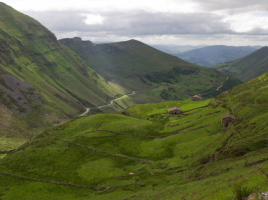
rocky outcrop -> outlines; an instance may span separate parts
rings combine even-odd
[[[76,37],[72,38],[67,38],[59,40],[61,43],[66,44],[70,44],[75,43],[73,44],[78,43],[82,43],[82,39],[79,37]]]
[[[258,194],[255,193],[251,194],[248,198],[244,198],[244,200],[268,200],[268,192],[263,192],[265,193],[256,193]]]
[[[40,101],[40,97],[30,84],[26,83],[11,75],[10,74],[0,73],[0,95],[1,103],[2,103],[13,112],[17,114],[25,114],[31,111],[31,107],[30,104],[31,100]]]

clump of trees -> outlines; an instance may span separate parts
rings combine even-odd
[[[170,98],[171,96],[166,89],[163,89],[160,94],[161,97],[166,100]]]
[[[156,83],[160,83],[164,82],[169,83],[177,82],[177,77],[178,79],[179,75],[189,75],[197,72],[198,70],[199,69],[194,67],[188,68],[182,68],[178,66],[177,67],[173,67],[173,69],[169,71],[165,72],[155,72],[148,74],[146,74],[146,78],[150,81]]]

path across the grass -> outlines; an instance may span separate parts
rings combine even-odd
[[[122,96],[122,97],[117,98],[111,101],[109,104],[101,106],[93,107],[86,108],[86,111],[79,116],[80,117],[81,117],[88,113],[90,109],[98,109],[106,107],[111,105],[116,101],[127,96],[130,96],[135,94],[135,92],[134,90],[131,94],[127,94]],[[224,82],[225,82],[229,79],[228,78],[227,76],[225,80],[221,82],[220,86],[219,87],[218,86],[216,90],[218,90],[223,86]]]

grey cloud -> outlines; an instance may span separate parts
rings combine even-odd
[[[82,16],[81,13],[94,14],[87,11],[70,11],[54,12],[54,11],[38,13],[29,11],[28,14],[38,20],[52,31],[70,32],[77,31],[90,33],[94,35],[98,34],[119,35],[156,35],[179,34],[233,34],[228,24],[221,21],[221,17],[213,14],[205,13],[194,14],[170,13],[151,13],[143,11],[119,12],[97,13],[106,18],[102,24],[87,25],[85,22],[86,16]]]
[[[80,11],[60,11],[35,12],[29,11],[26,13],[39,21],[58,36],[60,38],[78,36],[85,38],[96,38],[106,40],[105,38],[142,38],[167,36],[189,38],[189,37],[207,40],[221,39],[223,41],[237,36],[257,40],[263,40],[267,39],[268,30],[258,27],[248,32],[240,33],[232,31],[229,24],[222,21],[222,17],[214,14],[208,13],[165,13],[161,12],[155,13],[151,13],[139,10],[128,12],[108,12],[96,13],[82,10]],[[99,14],[105,18],[103,24],[88,25],[85,23],[86,17],[81,15],[82,14]]]
[[[268,34],[268,30],[266,30],[260,27],[257,27],[253,29],[246,33],[243,34],[250,35],[258,35],[262,36],[263,35],[267,36]]]
[[[86,16],[83,16],[78,13],[74,12],[58,12],[54,11],[42,12],[29,11],[24,13],[32,17],[37,20],[45,26],[52,31],[67,31],[67,29],[72,30],[80,30],[83,26],[83,22],[86,18]]]
[[[234,10],[238,12],[240,11],[241,12],[251,10],[268,10],[268,4],[267,0],[191,0],[194,2],[199,4],[201,8],[201,9],[209,11],[218,10],[229,10],[231,13],[233,9]]]

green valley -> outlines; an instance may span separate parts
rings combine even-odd
[[[121,42],[97,44],[90,41],[83,41],[80,37],[68,38],[57,40],[56,36],[36,20],[15,10],[4,3],[0,3],[0,200],[88,200],[155,200],[159,199],[178,200],[258,200],[263,193],[268,191],[268,96],[267,47],[262,48],[240,59],[216,65],[212,68],[202,67],[185,61],[177,57],[164,53],[141,42],[133,39]],[[206,47],[208,52],[202,52],[202,48],[193,50],[201,56],[207,55],[212,62],[224,61],[252,51],[251,47],[231,48],[224,46],[214,46],[214,48]],[[91,27],[95,30],[105,25],[108,19],[99,15],[85,14],[70,15],[64,11],[64,17],[68,17],[70,24],[82,20],[86,27]],[[206,64],[201,58],[193,58],[189,56],[188,60]],[[165,50],[178,50],[179,46],[174,45]],[[100,22],[89,21],[95,17]],[[182,48],[198,48],[187,45]],[[214,29],[212,25],[207,30]],[[253,198],[247,198],[254,193]]]
[[[11,147],[2,149],[4,151],[13,148],[30,139],[39,132],[54,125],[59,124],[82,114],[86,109],[109,104],[111,100],[136,91],[134,95],[116,102],[114,106],[100,110],[91,110],[90,114],[98,112],[116,112],[136,103],[160,102],[164,100],[180,100],[188,98],[196,94],[204,93],[203,98],[209,98],[240,83],[238,79],[230,77],[227,84],[216,94],[215,90],[227,76],[217,71],[196,66],[154,49],[140,42],[134,40],[111,44],[104,44],[96,45],[90,42],[83,42],[78,38],[57,41],[55,35],[35,20],[2,3],[0,7],[0,90],[1,114],[0,135],[0,144]],[[74,52],[60,43],[62,43],[70,47]]]
[[[268,156],[267,141],[267,116],[264,108],[267,96],[260,96],[266,88],[268,73],[258,78],[234,88],[229,93],[225,93],[214,99],[203,101],[193,101],[189,100],[137,105],[132,106],[125,111],[126,115],[118,114],[100,114],[78,118],[43,132],[30,144],[6,156],[1,160],[0,177],[3,187],[0,187],[1,199],[56,199],[180,199],[230,199],[240,194],[236,187],[246,188],[250,192],[262,192],[268,190],[266,177]],[[225,129],[221,124],[221,114],[230,112],[235,116],[236,122]],[[176,106],[183,110],[182,114],[174,116],[167,114],[167,109]],[[260,88],[252,95],[251,91],[256,87]],[[251,100],[257,96],[256,101]]]
[[[200,94],[204,93],[203,97],[206,98],[215,96],[214,92],[208,92],[207,89],[215,90],[226,77],[225,75],[214,70],[192,64],[170,55],[157,50],[139,41],[133,40],[115,43],[101,44],[95,44],[89,41],[82,41],[79,37],[58,40],[63,44],[70,48],[76,53],[93,69],[107,80],[118,84],[127,89],[131,90],[138,91],[137,95],[131,97],[134,103],[141,103],[160,102],[163,100],[182,100],[190,97],[196,94]],[[220,91],[216,95],[224,91],[229,89],[233,86],[242,83],[237,79],[230,76],[229,83]]]

